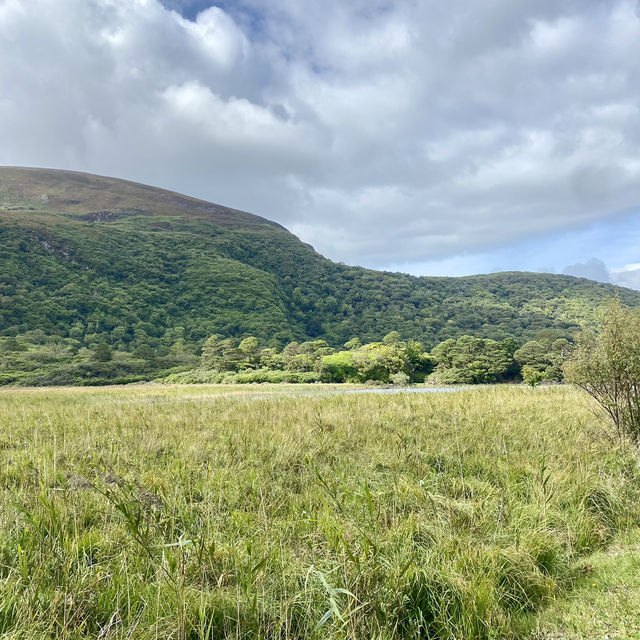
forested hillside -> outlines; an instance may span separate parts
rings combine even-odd
[[[78,349],[94,349],[103,343],[118,351],[181,349],[196,354],[206,338],[213,334],[237,338],[253,335],[263,344],[281,347],[289,341],[322,338],[335,347],[356,336],[364,342],[379,340],[390,331],[398,331],[403,339],[420,340],[427,349],[446,339],[467,334],[497,340],[512,337],[522,344],[543,329],[553,329],[568,336],[580,326],[592,324],[603,301],[614,294],[630,305],[640,304],[640,293],[582,279],[552,274],[506,273],[459,278],[414,277],[333,263],[278,225],[263,218],[163,190],[114,179],[62,171],[0,167],[0,336],[13,336],[27,345],[35,335]]]

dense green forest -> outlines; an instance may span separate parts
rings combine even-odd
[[[322,339],[289,343],[282,349],[264,346],[253,335],[240,340],[215,335],[206,340],[199,356],[180,338],[171,348],[141,345],[132,352],[116,351],[104,342],[91,349],[79,346],[78,341],[48,337],[39,329],[19,337],[0,338],[0,384],[16,384],[28,386],[49,385],[124,383],[155,379],[170,383],[251,383],[274,382],[306,383],[310,382],[357,383],[368,382],[401,385],[426,382],[437,384],[470,384],[504,382],[522,380],[534,385],[542,381],[561,381],[562,365],[571,352],[574,344],[553,330],[543,330],[532,340],[522,345],[510,337],[501,341],[468,336],[445,340],[428,352],[415,340],[403,341],[397,332],[388,333],[381,342],[363,343],[356,337],[340,348],[335,349]]]
[[[546,329],[568,339],[582,326],[594,325],[603,302],[614,294],[633,307],[640,305],[640,293],[569,276],[512,272],[459,278],[416,277],[343,265],[327,260],[282,227],[260,217],[150,187],[119,180],[69,172],[0,167],[0,337],[4,337],[0,357],[0,375],[5,382],[17,382],[71,367],[62,377],[76,381],[148,379],[177,368],[194,368],[205,340],[215,333],[238,341],[252,335],[264,346],[280,350],[290,343],[322,340],[335,349],[357,336],[369,344],[396,330],[404,340],[416,340],[429,350],[444,341],[467,335],[500,342],[510,338],[522,345]]]
[[[427,382],[437,384],[471,384],[504,382],[522,380],[534,386],[543,381],[557,382],[563,379],[563,364],[573,351],[573,344],[552,330],[544,330],[537,337],[521,346],[512,337],[502,341],[466,336],[445,340],[428,353],[419,341],[403,341],[397,331],[387,334],[382,341],[364,344],[356,337],[339,349],[332,349],[325,340],[289,343],[280,351],[273,348],[261,348],[257,339],[251,336],[239,341],[212,335],[204,344],[198,369],[171,374],[164,381],[176,383],[250,383],[277,382],[378,383],[400,385]]]

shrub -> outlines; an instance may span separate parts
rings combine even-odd
[[[628,437],[636,444],[640,439],[640,310],[631,310],[623,307],[616,299],[607,308],[598,334],[584,332],[578,337],[577,346],[571,358],[565,365],[565,376],[567,380],[584,390],[598,403],[614,424],[618,437]]]
[[[393,385],[400,386],[406,386],[410,381],[410,377],[403,372],[399,372],[390,376],[390,381]]]
[[[528,385],[534,388],[539,385],[541,381],[545,379],[545,374],[539,371],[528,365],[522,366],[522,373],[523,383]]]

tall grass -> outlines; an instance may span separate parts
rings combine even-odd
[[[602,439],[579,395],[569,388],[526,389],[510,387],[483,388],[448,394],[335,395],[209,387],[136,387],[123,389],[19,390],[0,392],[0,636],[10,639],[74,638],[212,640],[216,638],[378,638],[509,638],[534,612],[571,588],[581,557],[605,546],[617,532],[638,524],[640,472],[633,454]]]

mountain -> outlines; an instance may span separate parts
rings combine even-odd
[[[240,337],[253,334],[264,344],[283,344],[289,341],[321,337],[336,347],[356,335],[364,341],[376,340],[393,330],[431,347],[444,339],[467,334],[498,339],[513,337],[521,342],[548,328],[565,335],[594,322],[602,302],[613,295],[634,306],[640,304],[640,292],[569,276],[512,272],[459,278],[419,277],[337,264],[323,257],[278,224],[254,215],[160,189],[122,180],[67,171],[8,167],[0,168],[0,336],[19,336],[31,332],[75,340],[80,347],[106,343],[127,352],[142,346],[169,347],[178,340],[196,347],[211,333]]]

